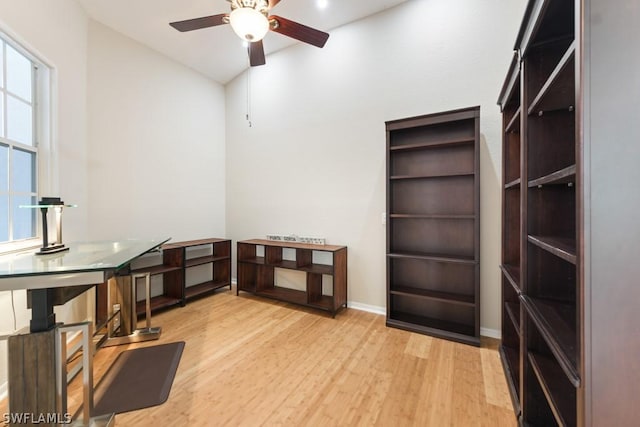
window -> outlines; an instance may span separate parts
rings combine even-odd
[[[24,241],[37,237],[38,229],[36,219],[38,210],[20,208],[21,205],[36,205],[38,192],[38,175],[39,156],[37,139],[39,114],[37,110],[37,97],[38,93],[36,81],[38,74],[38,64],[6,36],[0,34],[0,243]]]

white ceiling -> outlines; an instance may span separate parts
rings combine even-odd
[[[246,49],[230,27],[226,25],[182,33],[169,26],[169,22],[178,21],[229,12],[230,8],[226,0],[77,0],[93,19],[192,68],[221,83],[225,84],[248,67],[248,62]],[[317,7],[318,0],[282,0],[271,13],[330,33],[332,29],[360,19],[406,1],[407,0],[328,0],[328,6],[323,9]],[[268,54],[300,42],[270,31],[263,43],[269,67]],[[319,49],[308,44],[307,49]],[[330,36],[327,46],[333,41]]]

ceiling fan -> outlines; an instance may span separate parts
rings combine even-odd
[[[274,15],[269,15],[270,10],[278,4],[281,0],[227,0],[230,4],[232,11],[228,14],[220,14],[170,23],[171,26],[179,31],[184,32],[226,24],[230,24],[239,37],[248,42],[248,51],[250,66],[257,66],[266,64],[262,40],[266,33],[270,30],[309,44],[321,48],[326,44],[329,34],[293,21]]]

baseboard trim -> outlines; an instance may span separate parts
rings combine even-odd
[[[480,327],[480,335],[483,336],[496,339],[501,339],[501,334],[500,330]]]
[[[347,305],[349,308],[381,315],[386,315],[386,311],[385,307],[376,306],[357,302],[349,301]]]

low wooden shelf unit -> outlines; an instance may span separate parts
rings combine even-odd
[[[237,242],[237,294],[242,291],[287,302],[328,311],[334,316],[339,311],[347,306],[347,246],[305,244],[292,242],[284,243],[268,240],[254,239]],[[275,268],[299,271],[306,273],[306,290],[299,290],[278,286],[275,282]],[[331,254],[331,264],[314,263],[314,255],[317,251]],[[331,294],[323,294],[323,275],[332,276],[333,280]],[[295,250],[295,260],[288,260],[283,258],[283,249]],[[257,256],[262,250],[265,256]]]
[[[152,275],[162,275],[163,285],[163,293],[151,298],[151,312],[177,305],[183,306],[191,299],[209,294],[220,288],[227,286],[231,289],[230,275],[231,271],[231,241],[227,239],[213,238],[168,243],[162,246],[162,264],[140,268],[131,271],[132,274],[139,274],[148,273]],[[210,264],[211,272],[211,279],[203,282],[187,286],[186,276],[188,268]],[[138,301],[137,307],[138,314],[144,314],[144,301]],[[206,252],[198,256],[190,256],[191,251]]]

